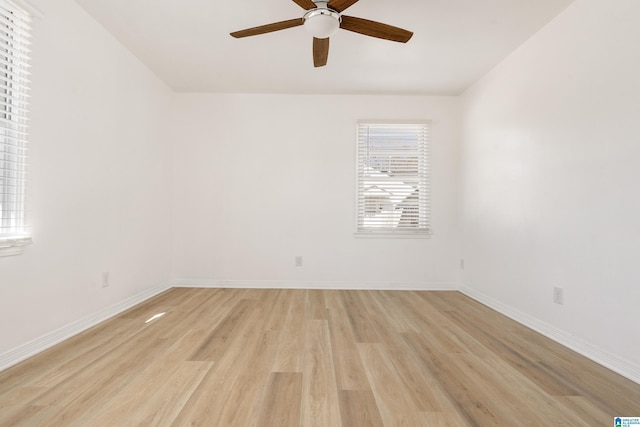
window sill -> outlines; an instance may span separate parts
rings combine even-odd
[[[433,233],[430,232],[424,232],[420,233],[412,232],[355,232],[354,235],[355,238],[373,239],[429,239]]]
[[[0,257],[9,256],[19,255],[23,253],[25,246],[32,243],[31,237],[7,237],[5,238],[0,238]]]

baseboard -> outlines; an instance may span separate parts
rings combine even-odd
[[[152,288],[137,294],[121,302],[106,308],[98,312],[67,325],[0,355],[0,372],[26,359],[51,347],[98,324],[170,288],[169,282],[164,282]]]
[[[249,280],[227,280],[205,279],[175,279],[170,282],[173,287],[227,288],[279,289],[313,289],[336,290],[418,290],[422,291],[453,290],[459,290],[457,283],[441,282],[426,282],[422,283],[406,282],[353,282],[331,281],[271,281]]]
[[[476,290],[462,286],[460,292],[481,303],[534,330],[568,348],[617,373],[639,384],[640,384],[640,366],[601,349],[566,332],[492,298]]]

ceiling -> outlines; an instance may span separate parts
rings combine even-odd
[[[301,17],[305,11],[291,0],[75,0],[92,16],[172,88],[180,92],[255,93],[456,95],[461,93],[568,6],[574,0],[362,0],[346,10],[344,14],[382,22],[410,30],[416,33],[407,44],[386,41],[342,30],[332,37],[328,65],[314,69],[312,58],[312,39],[301,26],[259,36],[235,39],[228,35],[231,31]]]

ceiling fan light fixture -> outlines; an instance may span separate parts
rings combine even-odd
[[[330,37],[340,28],[341,16],[340,14],[332,10],[325,8],[318,8],[307,12],[304,16],[304,26],[306,31],[316,38],[323,39]]]
[[[338,29],[342,29],[367,36],[397,42],[406,43],[414,34],[410,31],[383,23],[341,14],[346,9],[359,1],[357,0],[292,0],[299,6],[307,11],[302,18],[296,18],[250,28],[230,33],[233,38],[241,38],[269,33],[299,26],[304,26],[313,37],[313,61],[314,67],[322,67],[327,64],[330,38]]]

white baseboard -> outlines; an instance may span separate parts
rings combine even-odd
[[[444,290],[455,291],[459,289],[457,283],[443,282],[426,282],[422,283],[404,282],[352,282],[330,281],[271,281],[249,280],[226,280],[204,279],[175,279],[170,282],[173,287],[227,288],[281,289],[303,289],[346,290],[409,290],[432,291]]]
[[[67,325],[0,355],[0,372],[71,337],[80,333],[146,300],[170,288],[169,282],[164,282],[152,288],[137,294],[121,302],[106,308],[98,312]]]
[[[617,373],[639,384],[640,384],[640,366],[582,340],[564,331],[525,313],[513,308],[478,291],[464,286],[461,286],[460,292],[481,303],[532,329],[568,348]]]

